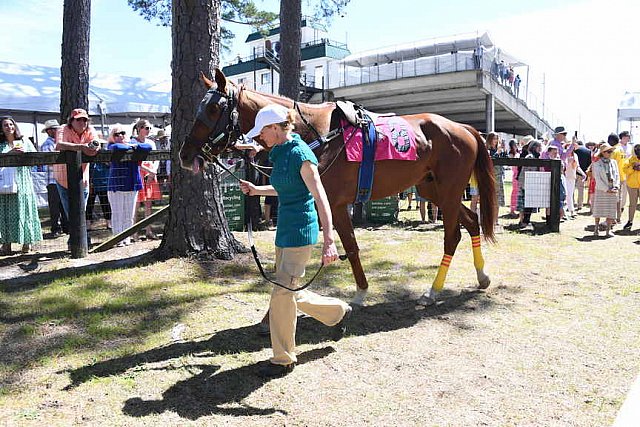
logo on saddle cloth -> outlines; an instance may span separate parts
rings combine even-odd
[[[413,161],[417,160],[416,139],[414,131],[406,120],[397,116],[378,116],[375,120],[376,131],[378,135],[374,160],[402,160]],[[362,162],[363,139],[361,129],[352,126],[343,120],[341,124],[343,128],[343,138],[346,144],[345,148],[348,161],[358,162]]]

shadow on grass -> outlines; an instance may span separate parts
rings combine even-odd
[[[46,284],[54,280],[77,277],[86,274],[122,268],[144,266],[158,262],[154,255],[155,251],[151,251],[137,256],[88,264],[83,266],[72,266],[51,271],[41,272],[32,272],[27,276],[13,278],[0,281],[0,291],[8,293],[17,292],[29,291]],[[36,270],[38,262],[37,258],[30,258],[30,263],[21,268],[27,272]],[[51,257],[51,254],[47,254],[47,258]]]
[[[179,381],[164,392],[161,400],[143,400],[137,397],[128,399],[124,404],[123,409],[124,414],[135,417],[142,417],[169,411],[177,413],[180,417],[192,420],[196,420],[203,416],[214,414],[237,416],[264,416],[278,412],[286,415],[285,411],[273,408],[258,408],[244,404],[240,401],[271,380],[256,375],[260,363],[257,363],[218,373],[220,366],[210,365],[199,365],[189,367],[202,369],[200,373],[183,381]],[[322,358],[336,351],[332,347],[328,346],[323,348],[315,349],[302,353],[298,357],[297,369],[302,365]]]
[[[270,381],[256,375],[259,363],[215,374],[221,367],[212,365],[197,365],[201,372],[168,388],[163,394],[163,399],[146,401],[136,397],[129,399],[123,404],[123,414],[135,417],[140,417],[172,411],[187,419],[196,420],[211,413],[235,416],[269,415],[281,411],[274,408],[260,408],[243,405],[240,401]],[[104,361],[76,369],[59,372],[69,374],[71,382],[64,390],[70,390],[92,379],[121,374],[130,369],[146,364],[164,361],[191,354],[207,356],[260,351],[270,346],[269,337],[259,337],[257,325],[220,331],[206,340],[177,343],[140,353]],[[417,310],[413,301],[386,302],[358,309],[349,322],[347,335],[359,336],[411,327],[427,317],[458,324],[445,315],[455,312],[489,309],[493,304],[490,299],[477,298],[481,291],[469,291],[456,294],[444,291],[442,303],[425,310]],[[309,317],[298,318],[298,332],[296,340],[298,344],[315,344],[327,341],[334,331]],[[298,365],[317,360],[335,351],[331,346],[300,353]]]

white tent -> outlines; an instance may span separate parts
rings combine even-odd
[[[0,61],[0,113],[12,115],[21,121],[36,123],[51,118],[58,118],[60,105],[60,68],[19,64]],[[134,77],[118,76],[97,73],[90,76],[89,89],[89,115],[103,115],[121,120],[125,117],[158,117],[170,114],[171,93],[170,78],[159,82]]]

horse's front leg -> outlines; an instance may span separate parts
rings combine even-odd
[[[336,230],[340,238],[343,247],[347,255],[351,265],[353,274],[357,285],[356,295],[350,303],[354,305],[363,305],[367,293],[368,283],[361,264],[359,256],[359,250],[355,236],[353,226],[347,210],[347,206],[332,206],[333,222]]]

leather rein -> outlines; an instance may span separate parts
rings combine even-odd
[[[242,180],[230,169],[213,152],[217,144],[227,135],[227,140],[223,149],[219,153],[232,148],[239,140],[244,141],[244,136],[240,128],[240,114],[238,108],[238,100],[243,87],[241,85],[238,94],[231,88],[231,95],[214,89],[209,89],[200,104],[196,114],[196,119],[200,121],[211,130],[208,139],[202,143],[200,148],[203,158],[209,162],[214,162],[240,183]],[[280,283],[268,277],[259,258],[252,234],[252,222],[249,216],[247,227],[248,240],[254,260],[263,278],[269,282],[275,285],[293,292],[302,291],[312,284],[323,268],[325,263],[321,263],[313,277],[300,287],[293,288]],[[220,119],[214,122],[207,116],[206,111],[210,103],[214,102],[214,95],[220,96],[217,102],[222,110],[220,116],[221,118],[228,110],[227,123],[221,123]],[[295,107],[306,125],[319,135],[316,129],[303,117],[299,108],[295,102]],[[343,261],[348,258],[348,254],[339,255],[339,259]],[[220,130],[220,134],[214,138],[217,130]]]

